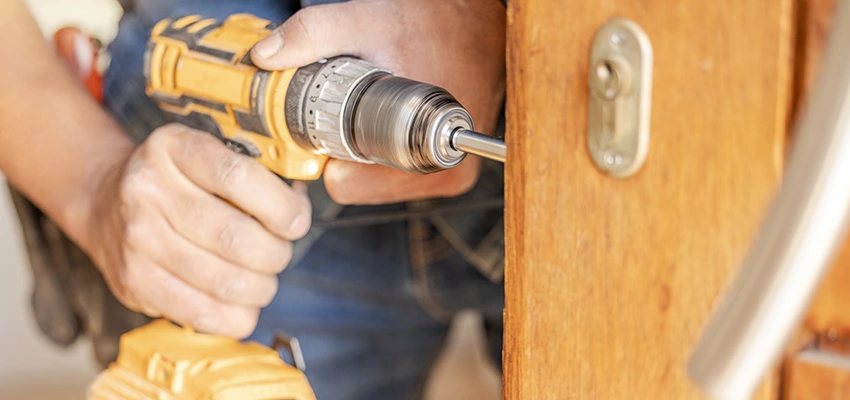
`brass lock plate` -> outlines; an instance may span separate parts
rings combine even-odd
[[[589,93],[587,142],[592,159],[599,169],[615,178],[626,178],[636,173],[645,161],[648,149],[649,139],[653,52],[648,36],[636,23],[625,19],[614,19],[601,26],[594,37],[590,56],[588,81]]]

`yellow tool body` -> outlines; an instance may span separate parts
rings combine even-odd
[[[156,320],[121,337],[118,359],[106,370],[100,373],[90,388],[88,395],[89,400],[133,399],[140,400],[315,400],[315,396],[304,374],[298,369],[284,362],[276,350],[253,342],[244,343],[231,338],[196,333],[190,329],[180,328],[164,320]]]
[[[296,143],[289,132],[284,114],[288,86],[296,70],[268,71],[260,70],[251,63],[249,53],[253,45],[270,33],[272,26],[270,22],[247,14],[237,14],[221,22],[196,16],[163,20],[153,29],[146,56],[145,71],[148,82],[148,95],[158,104],[159,108],[174,120],[216,135],[237,151],[256,157],[261,164],[283,177],[300,180],[315,180],[320,176],[328,157],[306,149]]]

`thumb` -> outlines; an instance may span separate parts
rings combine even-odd
[[[369,3],[345,2],[339,3],[319,5],[303,8],[277,28],[267,37],[256,44],[251,51],[252,61],[260,68],[270,70],[281,70],[300,67],[313,63],[322,59],[340,55],[363,57],[357,43],[369,43],[365,40],[371,34],[370,27],[375,23],[364,20],[368,12]]]

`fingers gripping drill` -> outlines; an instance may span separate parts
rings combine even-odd
[[[282,71],[263,71],[253,65],[249,54],[253,45],[269,34],[274,26],[268,21],[246,14],[232,15],[223,22],[194,16],[162,21],[154,28],[145,58],[145,72],[148,83],[148,94],[168,116],[181,123],[216,135],[235,151],[254,157],[269,169],[285,178],[304,180],[319,179],[328,157],[363,163],[378,163],[414,173],[430,173],[454,167],[469,153],[501,161],[505,159],[505,144],[501,141],[472,131],[473,122],[469,114],[452,95],[439,87],[395,76],[390,72],[353,57],[335,57],[300,68]]]

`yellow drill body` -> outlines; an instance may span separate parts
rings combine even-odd
[[[296,143],[289,132],[284,114],[288,86],[296,70],[276,71],[262,71],[251,63],[249,53],[253,45],[271,32],[271,22],[246,14],[232,15],[223,22],[194,16],[163,20],[153,29],[146,57],[145,66],[148,83],[148,94],[171,119],[218,136],[237,151],[256,157],[261,164],[281,176],[298,180],[315,180],[320,176],[328,157],[306,149]]]

